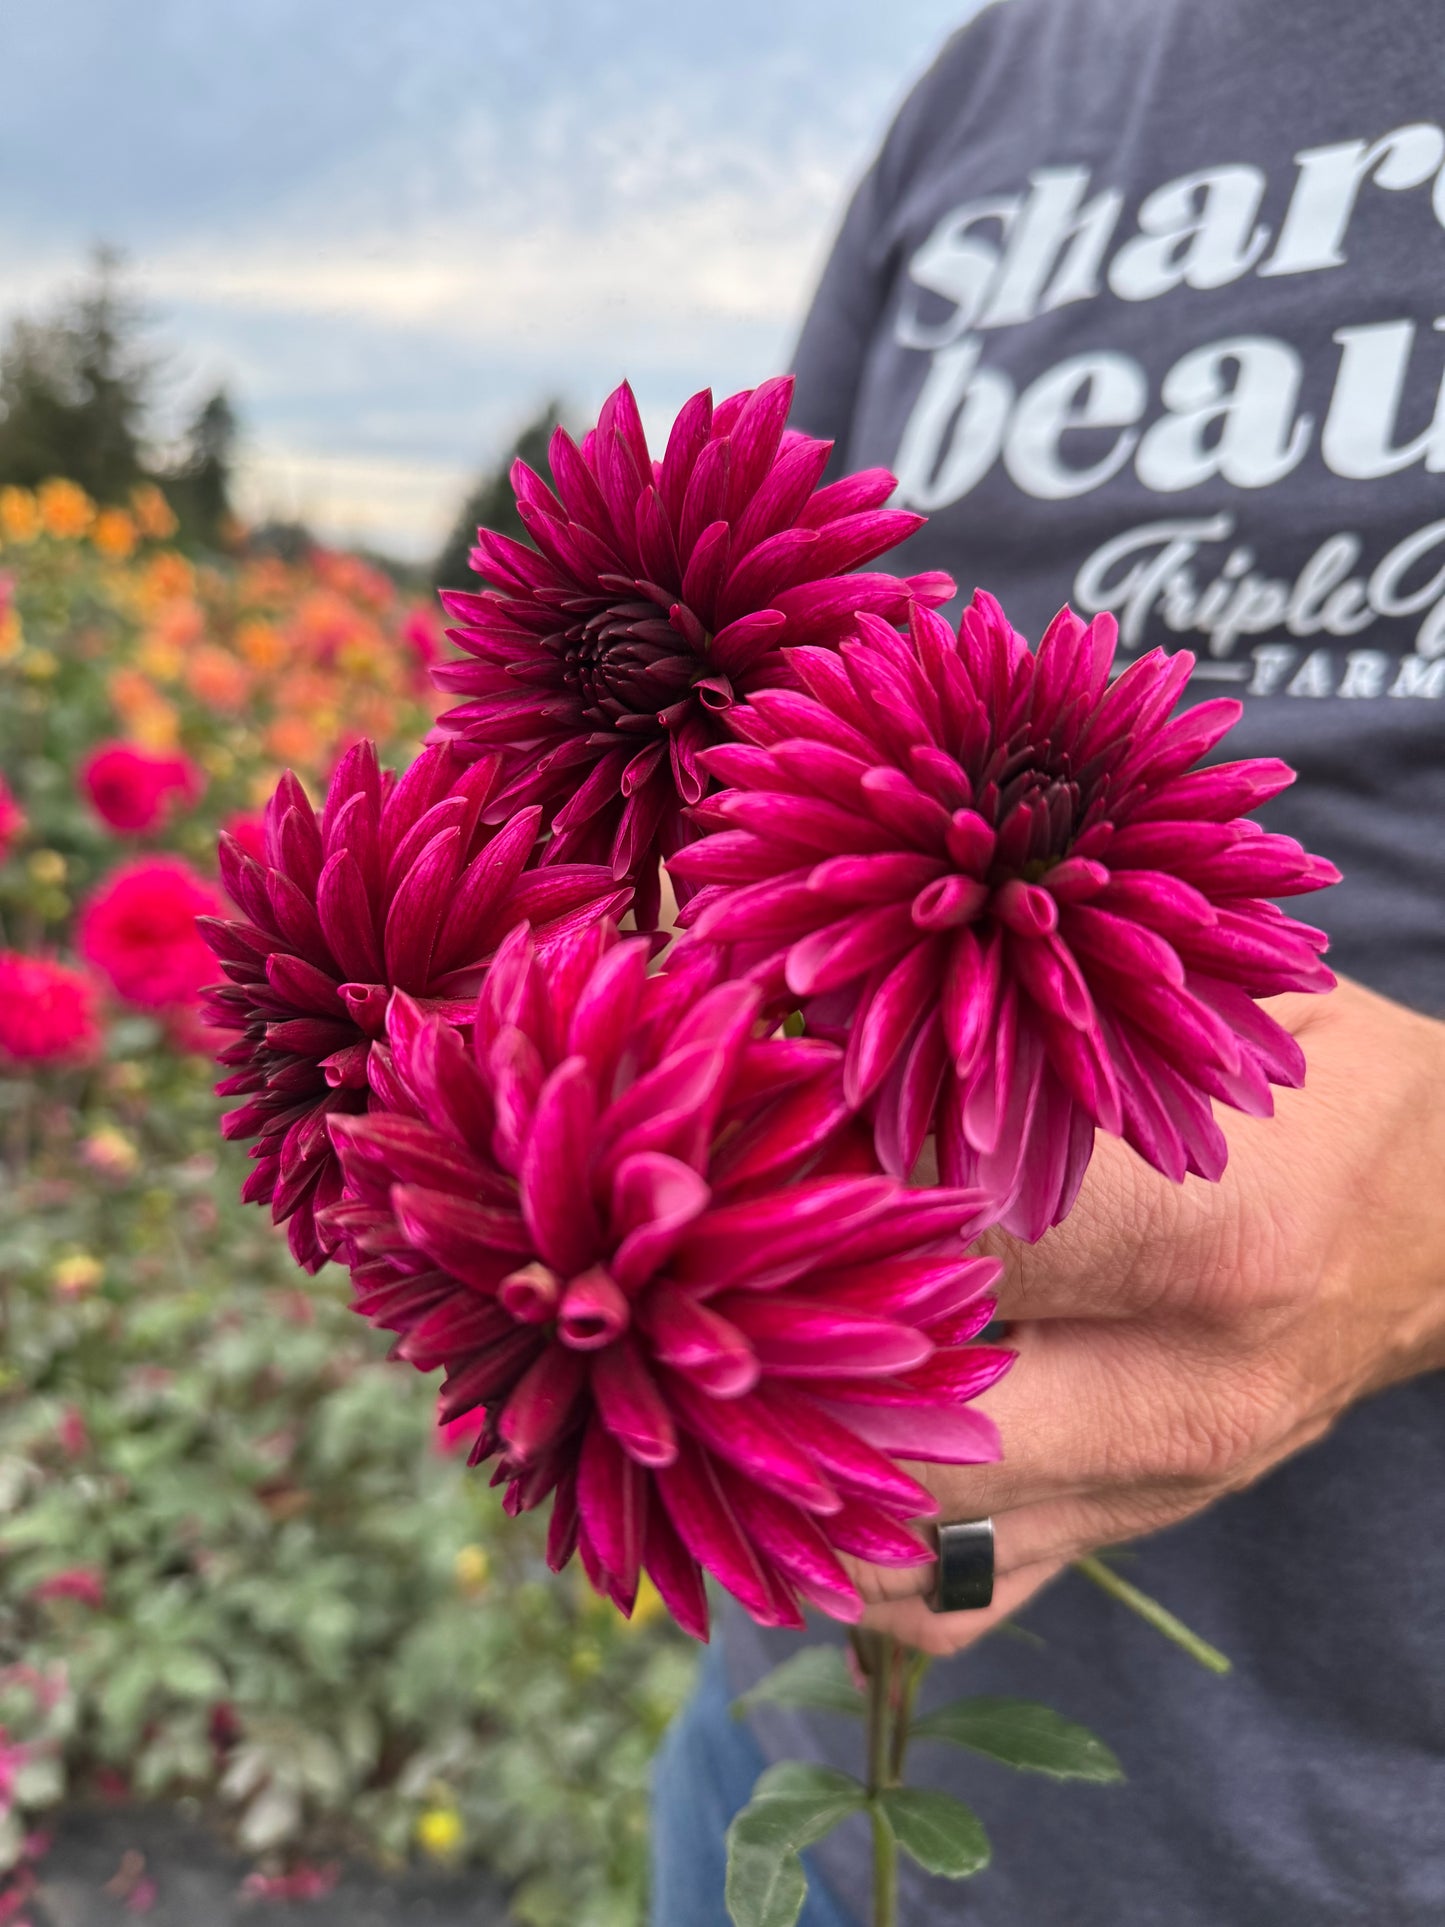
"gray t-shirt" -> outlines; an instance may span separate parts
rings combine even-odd
[[[954,38],[906,104],[852,205],[798,347],[796,425],[838,440],[838,469],[884,464],[900,476],[900,499],[932,518],[899,558],[993,590],[1019,627],[1036,637],[1059,603],[1118,613],[1124,659],[1156,645],[1197,651],[1192,697],[1238,694],[1246,710],[1224,753],[1283,755],[1300,774],[1266,819],[1339,864],[1347,881],[1304,908],[1331,931],[1335,967],[1423,1011],[1445,1012],[1445,15],[1436,0],[1002,0]],[[1046,1699],[1111,1740],[1131,1775],[1124,1789],[1061,1787],[920,1747],[915,1773],[972,1801],[996,1841],[991,1870],[959,1889],[914,1875],[905,1918],[1015,1927],[1409,1927],[1445,1923],[1445,1397],[1438,1376],[1395,1389],[1350,1412],[1328,1439],[1242,1495],[1141,1546],[1130,1572],[1232,1655],[1234,1675],[1215,1680],[1072,1575],[1023,1616],[1043,1646],[999,1637],[932,1676],[934,1696],[1003,1691]],[[855,1765],[856,1733],[772,1711],[753,1722],[766,1751]],[[787,1647],[729,1614],[731,1677],[747,1684]],[[820,1850],[840,1894],[862,1893],[867,1839],[854,1830]]]

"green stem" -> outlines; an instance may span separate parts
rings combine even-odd
[[[873,1927],[897,1927],[897,1848],[892,1828],[876,1797],[891,1781],[890,1765],[893,1747],[892,1722],[892,1686],[897,1648],[890,1634],[866,1635],[859,1642],[860,1656],[866,1661],[869,1685],[867,1705],[867,1779],[874,1846]]]
[[[908,1743],[911,1735],[911,1720],[918,1690],[929,1665],[929,1657],[919,1651],[905,1656],[900,1654],[903,1676],[895,1717],[890,1766],[890,1782],[896,1786],[902,1783]]]
[[[1195,1633],[1157,1601],[1130,1584],[1096,1557],[1088,1556],[1075,1561],[1077,1570],[1117,1601],[1133,1611],[1156,1630],[1179,1646],[1207,1670],[1222,1675],[1233,1670],[1229,1658]]]

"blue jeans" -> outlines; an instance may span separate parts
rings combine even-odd
[[[729,1688],[719,1644],[707,1651],[694,1696],[670,1728],[655,1762],[652,1803],[652,1927],[730,1927],[724,1900],[727,1826],[735,1813],[748,1802],[754,1782],[768,1763],[745,1723],[731,1717]],[[810,1886],[798,1927],[857,1927],[856,1921],[824,1886],[810,1855],[803,1856]]]

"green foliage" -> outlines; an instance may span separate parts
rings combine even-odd
[[[514,1884],[513,1914],[533,1927],[629,1927],[641,1916],[649,1758],[691,1681],[694,1655],[648,1590],[630,1626],[573,1572],[547,1571],[539,1520],[506,1520],[485,1474],[436,1449],[435,1385],[385,1357],[385,1342],[349,1310],[343,1273],[305,1280],[263,1213],[237,1199],[249,1162],[219,1139],[210,1063],[177,1047],[183,1027],[110,1007],[104,1055],[90,1067],[0,1076],[0,1716],[10,1743],[34,1748],[7,1800],[0,1766],[0,1875],[9,1838],[57,1795],[128,1788],[138,1797],[201,1796],[255,1855],[322,1854],[350,1846],[395,1863],[414,1851],[482,1858]],[[0,945],[64,953],[77,905],[106,872],[141,849],[170,848],[210,870],[218,820],[259,801],[283,755],[318,784],[338,740],[361,728],[400,748],[424,728],[395,589],[350,556],[197,568],[164,548],[107,560],[86,537],[42,532],[7,539],[0,568],[13,582],[11,625],[0,652],[0,769],[27,819],[0,871]],[[75,769],[97,741],[141,726],[197,761],[209,777],[204,799],[143,839],[111,836],[76,793]],[[222,651],[250,674],[244,700],[222,710],[191,672]],[[15,1686],[20,1661],[63,1688],[50,1707]]]
[[[834,1712],[861,1718],[865,1709],[864,1698],[853,1678],[841,1649],[833,1646],[804,1647],[787,1658],[733,1704],[734,1717],[740,1717],[756,1705],[767,1703]]]
[[[467,561],[479,526],[485,526],[530,545],[530,539],[517,511],[509,476],[513,462],[520,458],[545,479],[551,477],[546,454],[553,430],[564,418],[563,404],[554,398],[524,427],[504,460],[481,478],[463,506],[433,566],[432,577],[438,587],[467,587],[476,584]]]
[[[883,1788],[875,1798],[900,1847],[929,1873],[953,1879],[971,1877],[988,1865],[991,1849],[986,1835],[977,1818],[967,1806],[950,1795],[933,1790],[910,1787]]]
[[[1125,1778],[1114,1752],[1084,1727],[1068,1721],[1043,1704],[1008,1698],[980,1696],[945,1705],[913,1722],[911,1738],[946,1740],[1015,1768],[1042,1773],[1055,1778],[1111,1783]]]
[[[232,522],[231,488],[238,426],[235,412],[224,389],[217,389],[198,409],[187,431],[184,454],[164,478],[166,494],[179,521],[181,540],[191,546],[218,550],[227,546]]]
[[[799,1851],[818,1842],[842,1820],[867,1805],[868,1794],[859,1781],[833,1769],[787,1761],[771,1768],[758,1779],[750,1804],[735,1817],[728,1831],[726,1903],[735,1927],[794,1927],[807,1891]]]
[[[540,1925],[634,1918],[643,1881],[646,1777],[651,1748],[688,1686],[692,1659],[658,1622],[630,1627],[571,1578],[547,1573],[533,1522],[505,1520],[484,1476],[435,1450],[434,1388],[383,1357],[381,1344],[347,1308],[339,1275],[304,1284],[262,1216],[234,1201],[245,1161],[214,1142],[214,1108],[202,1065],[158,1053],[39,1083],[0,1082],[0,1123],[10,1174],[0,1197],[0,1303],[7,1361],[0,1403],[0,1662],[65,1667],[76,1711],[63,1756],[73,1787],[106,1767],[147,1798],[190,1790],[216,1797],[250,1851],[351,1842],[400,1858],[429,1811],[454,1812],[467,1847],[519,1882],[518,1917]],[[121,1133],[138,1154],[133,1172],[99,1180],[82,1162],[98,1132]],[[35,1596],[58,1573],[93,1573],[104,1603]],[[81,1289],[62,1285],[77,1253],[96,1258],[100,1275]]]

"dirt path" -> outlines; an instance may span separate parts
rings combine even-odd
[[[248,1865],[225,1848],[205,1825],[170,1808],[110,1808],[66,1812],[56,1824],[54,1844],[40,1866],[40,1883],[24,1914],[34,1927],[508,1927],[501,1892],[483,1875],[412,1874],[391,1880],[357,1863],[348,1864],[332,1892],[311,1901],[262,1901],[241,1892]],[[142,1910],[133,1903],[146,1901],[145,1880],[154,1881],[154,1901]]]

